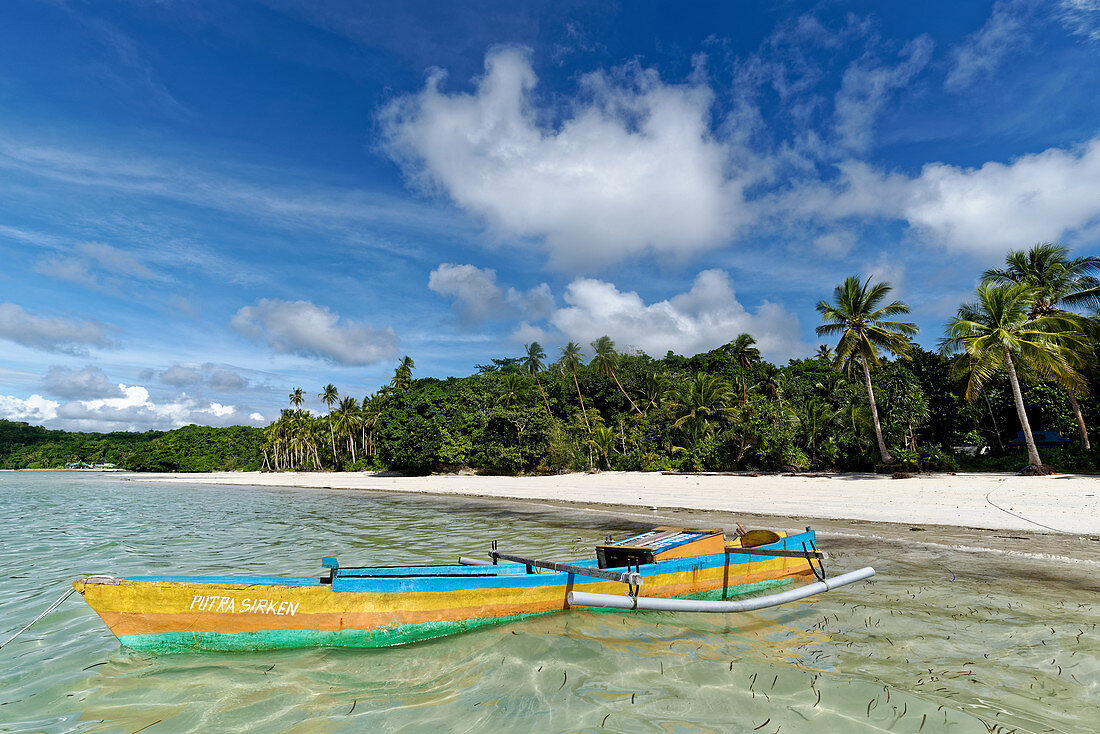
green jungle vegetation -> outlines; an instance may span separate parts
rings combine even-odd
[[[188,471],[259,470],[262,464],[263,429],[243,426],[220,428],[191,425],[170,431],[85,433],[50,430],[20,422],[0,420],[0,469],[64,468],[67,464],[78,462],[93,464],[113,463],[119,468],[134,471]]]
[[[1043,244],[1007,255],[1005,267],[985,272],[972,301],[959,307],[934,353],[912,343],[918,328],[905,320],[909,306],[889,298],[891,285],[850,277],[816,306],[822,321],[816,332],[827,341],[814,356],[779,366],[763,361],[751,335],[741,333],[719,348],[689,357],[668,352],[663,359],[618,352],[608,336],[590,343],[590,356],[574,341],[558,348],[553,362],[538,342],[527,344],[523,355],[493,359],[467,377],[414,379],[415,362],[406,355],[389,384],[363,399],[341,395],[331,383],[315,395],[325,414],[306,411],[307,393],[298,387],[289,394],[290,405],[267,429],[187,427],[164,433],[78,434],[0,422],[0,467],[57,467],[71,461],[110,462],[138,471],[281,470],[394,470],[416,473],[464,469],[503,474],[544,473],[599,469],[658,471],[957,470],[1095,471],[1100,469],[1100,449],[1091,448],[1089,434],[1100,422],[1100,257],[1072,258],[1065,247]]]

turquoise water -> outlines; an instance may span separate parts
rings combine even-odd
[[[452,731],[593,732],[1094,732],[1100,729],[1100,585],[1064,564],[844,538],[827,542],[836,572],[873,564],[880,574],[873,583],[844,588],[806,602],[744,615],[623,614],[575,611],[398,648],[152,656],[123,650],[77,595],[0,652],[0,731],[179,732],[185,731],[266,732]],[[460,554],[482,553],[494,537],[506,549],[557,558],[586,557],[607,534],[621,535],[639,526],[585,515],[523,515],[447,501],[330,491],[227,488],[128,482],[116,475],[0,472],[0,641],[19,628],[63,593],[73,578],[96,573],[319,574],[321,555],[339,555],[344,564],[452,562]]]

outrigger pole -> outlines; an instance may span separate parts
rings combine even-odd
[[[737,601],[714,601],[613,595],[570,591],[567,595],[567,603],[571,606],[581,606],[636,610],[725,613],[753,611],[803,599],[810,596],[872,577],[876,574],[872,566],[861,569],[776,594]]]

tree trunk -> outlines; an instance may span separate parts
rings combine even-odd
[[[330,414],[329,420],[330,434],[333,454],[334,464],[334,469],[338,463],[337,455],[334,436],[334,432]]]
[[[579,387],[579,383],[577,379],[575,369],[572,373],[580,402],[584,419],[587,431],[591,434],[591,428],[587,416],[582,394]],[[591,464],[591,450],[589,453],[590,466]]]
[[[355,446],[354,436],[353,432],[349,430],[349,446],[351,451],[352,459],[352,463],[355,463],[356,459]]]
[[[861,362],[863,367],[865,379],[865,383],[868,393],[875,432],[878,446],[883,464],[889,465],[894,463],[894,459],[888,450],[883,439],[880,421],[873,391],[869,367],[866,360],[861,357]]]
[[[548,403],[548,399],[541,385],[541,383],[536,373],[533,373],[540,392],[544,400],[545,405],[548,412],[551,418],[553,417],[552,412]]]
[[[745,368],[741,365],[740,370],[740,379],[742,386],[743,401],[743,405],[747,405],[747,385],[745,375]]]
[[[1090,450],[1091,446],[1086,425],[1079,405],[1077,401],[1073,390],[1067,390],[1071,407],[1078,425],[1082,447],[1086,450]]]
[[[1003,347],[1005,362],[1019,418],[1023,431],[1028,453],[1029,464],[1037,468],[1043,466],[1041,462],[1027,416],[1016,371],[1008,347]]]
[[[613,379],[630,404],[639,415],[642,415],[642,411],[638,408],[634,402],[630,397],[622,386],[613,370],[611,370],[611,375]]]

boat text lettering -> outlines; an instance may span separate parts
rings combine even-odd
[[[299,606],[299,602],[278,601],[274,600],[245,598],[241,600],[238,609],[237,600],[231,597],[217,596],[194,595],[188,611],[202,611],[220,613],[243,613],[247,612],[283,616],[294,616]]]

